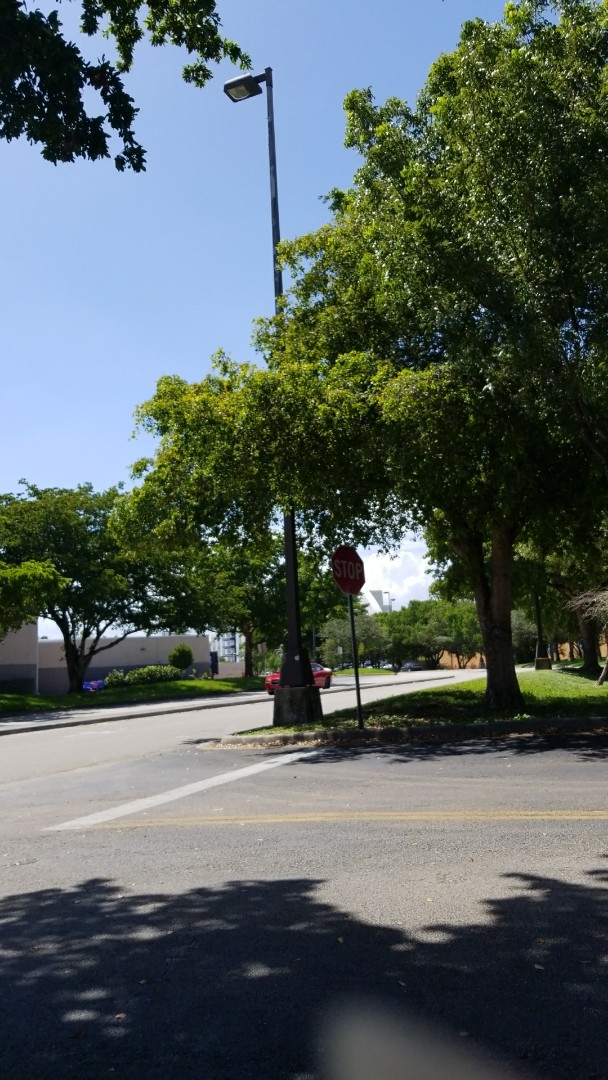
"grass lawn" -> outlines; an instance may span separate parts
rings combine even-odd
[[[443,723],[482,722],[494,719],[507,719],[535,717],[608,717],[608,685],[599,688],[595,681],[580,675],[576,669],[559,669],[552,671],[532,671],[520,673],[518,677],[525,700],[525,711],[521,713],[489,711],[484,705],[485,679],[427,689],[368,704],[363,706],[365,724],[368,728]],[[357,724],[355,707],[329,713],[319,727],[324,730],[356,728]],[[278,733],[276,728],[257,729],[256,733]],[[285,732],[298,729],[280,729]]]
[[[384,676],[389,675],[394,675],[395,673],[392,669],[361,667],[359,667],[359,676],[380,675]],[[337,675],[354,676],[354,668],[341,669],[333,672]]]
[[[86,692],[53,696],[0,693],[0,716],[4,716],[79,708],[97,708],[107,705],[121,705],[133,703],[146,703],[198,698],[264,689],[264,677],[236,678],[207,680],[201,679],[186,679],[168,683],[161,683],[118,688],[109,688],[100,692]]]

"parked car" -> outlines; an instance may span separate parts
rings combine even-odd
[[[328,689],[331,685],[332,677],[333,673],[331,669],[313,661],[311,665],[314,681],[314,685],[322,689]],[[277,671],[266,676],[265,683],[265,688],[269,694],[273,694],[275,689],[279,686],[280,680],[280,672]]]
[[[401,666],[400,671],[403,672],[421,671],[425,670],[424,664],[418,661],[408,661]]]

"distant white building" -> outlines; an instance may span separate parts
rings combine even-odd
[[[218,653],[218,658],[227,663],[238,663],[243,640],[242,636],[236,630],[223,634],[219,634],[212,631],[208,631],[209,645],[210,650]]]
[[[361,595],[371,614],[382,612],[390,613],[393,609],[393,604],[395,601],[395,597],[391,597],[390,591],[386,590],[363,590]]]

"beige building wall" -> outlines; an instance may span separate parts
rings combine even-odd
[[[4,692],[37,693],[38,647],[38,630],[36,622],[22,626],[18,631],[9,634],[0,641],[0,687]]]
[[[209,669],[209,642],[206,635],[161,635],[152,637],[131,636],[95,656],[86,674],[86,680],[102,679],[114,668],[129,669],[168,662],[168,655],[176,645],[182,642],[190,646],[194,655],[194,667],[198,675]],[[69,687],[62,641],[39,641],[38,653],[40,693],[58,694],[67,692]],[[107,638],[106,643],[113,639]]]

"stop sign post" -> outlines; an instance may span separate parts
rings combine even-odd
[[[331,559],[332,573],[334,580],[343,593],[347,594],[348,600],[349,614],[357,706],[357,717],[359,730],[364,728],[361,700],[356,636],[353,603],[353,595],[359,594],[365,583],[364,563],[355,549],[349,545],[340,545],[334,552]]]

